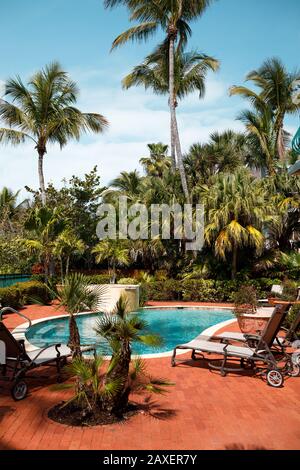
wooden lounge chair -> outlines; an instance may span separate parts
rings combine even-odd
[[[198,355],[205,359],[204,353],[220,355],[223,356],[223,360],[218,360],[219,364],[210,362],[209,366],[214,369],[220,370],[222,376],[224,376],[229,372],[235,372],[243,370],[247,362],[253,369],[256,364],[263,364],[268,385],[275,387],[282,387],[285,375],[296,376],[300,374],[300,367],[293,363],[291,356],[287,354],[283,351],[280,358],[280,365],[271,349],[271,348],[283,322],[287,314],[287,309],[282,305],[278,305],[275,309],[270,319],[261,335],[245,335],[244,343],[241,345],[232,345],[228,339],[215,336],[204,339],[203,335],[200,335],[195,339],[187,343],[176,346],[174,349],[171,361],[172,366],[175,366],[176,362],[184,362],[175,358],[177,349],[183,349],[192,350],[191,358],[196,360]],[[237,359],[240,361],[240,369],[227,366],[228,359],[234,360]]]
[[[15,400],[20,400],[26,397],[28,389],[27,385],[24,379],[28,371],[41,366],[55,366],[57,370],[57,377],[59,382],[61,368],[66,362],[67,358],[72,355],[70,348],[67,345],[58,343],[42,348],[31,351],[26,351],[24,340],[17,340],[6,327],[3,322],[0,322],[0,379],[12,382],[11,392],[12,396]],[[82,352],[93,351],[95,355],[95,346],[81,346]]]

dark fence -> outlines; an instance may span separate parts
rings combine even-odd
[[[0,288],[3,287],[7,287],[15,284],[21,282],[25,282],[31,279],[31,275],[21,274],[8,274],[6,275],[0,275]]]

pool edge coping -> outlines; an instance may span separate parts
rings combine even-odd
[[[24,322],[16,327],[11,333],[19,340],[24,340],[25,347],[27,351],[32,351],[40,349],[33,344],[28,341],[25,334],[29,326],[29,322]],[[230,320],[225,320],[205,329],[201,334],[204,336],[213,336],[216,332],[222,328],[227,326],[236,321],[236,319],[228,319]],[[132,355],[132,359],[139,357],[146,359],[151,359],[167,357],[171,357],[174,351],[172,350],[161,353],[156,353],[137,355]],[[61,318],[68,318],[70,314],[64,314],[60,315],[55,315],[31,321],[31,326],[51,320]],[[171,305],[172,306],[163,306],[163,308],[175,309],[182,310],[186,308],[198,310],[216,309],[216,307],[209,306],[199,306],[201,307],[194,306],[192,307],[188,306],[184,307]],[[86,315],[90,314],[97,313],[99,312],[81,312],[75,315],[78,316]],[[176,353],[179,355],[185,354],[188,349],[184,350],[180,350]],[[233,310],[229,307],[217,307],[218,309],[229,310]],[[159,307],[151,307],[142,307],[151,309],[155,308],[157,309]],[[108,359],[112,356],[104,356],[105,359]]]

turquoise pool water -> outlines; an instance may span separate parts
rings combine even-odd
[[[233,318],[232,312],[227,310],[219,310],[215,309],[199,310],[185,308],[183,309],[141,309],[138,313],[147,323],[151,332],[158,334],[162,337],[163,343],[160,347],[154,348],[138,343],[133,343],[133,353],[141,355],[166,352],[171,350],[177,345],[191,340],[201,333],[205,329],[218,323]],[[45,321],[32,326],[26,334],[27,339],[33,344],[40,347],[55,343],[68,343],[68,318],[56,318],[54,319]],[[97,318],[100,314],[77,315],[77,323],[79,328],[82,344],[96,344],[99,354],[110,354],[109,346],[103,338],[99,338],[95,333],[94,329]]]
[[[30,280],[31,279],[31,275],[14,274],[12,275],[0,275],[0,288],[5,287],[9,287],[17,283],[25,282]]]

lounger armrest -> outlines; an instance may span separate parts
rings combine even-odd
[[[60,353],[58,349],[61,345],[61,343],[57,343],[55,344],[49,345],[44,348],[41,349],[35,357],[31,360],[31,364],[35,362],[38,357],[45,351],[48,349],[53,347],[54,346],[57,352],[57,357],[61,356],[60,355]],[[55,359],[54,357],[53,359]]]
[[[229,345],[230,341],[229,338],[223,337],[225,338],[218,336],[211,336],[209,337],[209,341],[212,340],[216,340],[220,342],[221,341],[223,343],[228,343]]]
[[[246,340],[250,340],[259,341],[261,340],[261,336],[253,334],[246,334],[245,332],[244,336]]]

